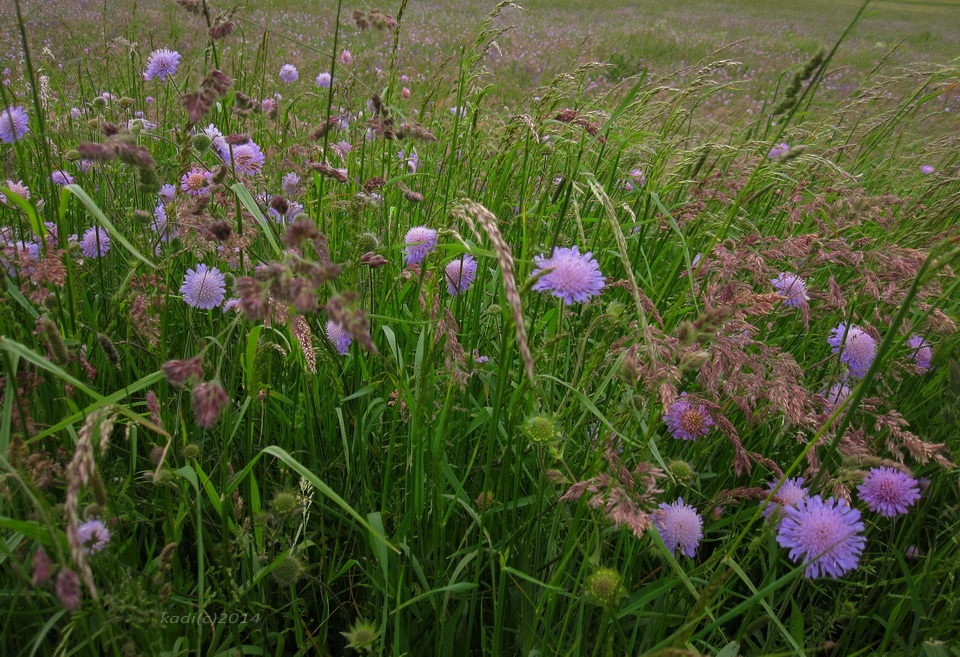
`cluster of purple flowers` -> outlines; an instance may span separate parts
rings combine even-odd
[[[841,354],[841,361],[848,366],[850,374],[858,379],[865,376],[875,358],[877,345],[875,339],[859,326],[842,323],[835,328],[831,330],[831,334],[827,341],[829,345],[833,347],[832,352]]]

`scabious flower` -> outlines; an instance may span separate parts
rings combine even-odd
[[[144,77],[147,81],[157,77],[164,81],[167,76],[171,76],[176,73],[181,57],[180,53],[167,49],[160,49],[152,52],[148,59],[147,66]]]
[[[932,355],[932,351],[925,339],[918,335],[912,335],[907,342],[907,346],[912,350],[910,355],[918,368],[924,372],[929,371],[931,367]]]
[[[188,269],[180,290],[183,299],[190,307],[208,310],[220,305],[223,301],[225,296],[225,277],[216,267],[209,268],[203,263],[197,265],[196,269]]]
[[[211,172],[195,166],[181,177],[181,189],[191,196],[203,196],[209,194],[213,176]]]
[[[331,75],[327,72],[321,72],[316,78],[316,83],[319,87],[324,88],[330,88],[332,80]]]
[[[856,568],[867,540],[861,534],[865,528],[859,511],[850,507],[845,499],[829,498],[825,501],[818,495],[800,499],[795,505],[783,508],[784,516],[778,529],[777,542],[783,547],[789,549],[789,557],[795,562],[802,561],[807,567],[804,575],[809,578],[825,576],[837,578]]]
[[[644,187],[646,179],[644,172],[639,169],[633,169],[628,174],[627,179],[622,182],[622,189],[626,191],[632,191],[637,188]]]
[[[434,251],[437,245],[438,241],[437,231],[422,225],[411,228],[406,234],[404,240],[405,244],[406,262],[408,265],[421,263],[427,255]]]
[[[674,553],[678,548],[682,554],[688,557],[693,557],[703,535],[703,520],[699,513],[691,506],[684,503],[681,497],[674,504],[661,503],[658,509],[651,514],[652,518],[667,549]]]
[[[799,276],[793,273],[787,272],[781,272],[777,278],[771,281],[780,294],[787,299],[783,302],[786,306],[796,307],[801,307],[809,298],[806,293],[806,285],[804,280]]]
[[[109,235],[105,229],[101,227],[96,226],[87,229],[84,233],[80,241],[80,250],[83,255],[88,258],[98,258],[104,256],[110,250],[111,242]]]
[[[584,302],[596,295],[605,287],[604,278],[592,253],[581,254],[575,244],[572,248],[557,247],[549,258],[543,255],[534,258],[536,267],[535,274],[551,268],[551,271],[539,277],[532,289],[550,293],[554,296],[564,300],[567,305],[571,305],[575,302]]]
[[[714,424],[714,420],[710,416],[706,408],[701,405],[695,405],[685,399],[686,393],[682,393],[680,399],[675,402],[664,416],[664,421],[675,439],[695,441],[699,436],[706,435]]]
[[[293,82],[297,80],[299,76],[298,70],[294,65],[286,64],[280,68],[279,77],[285,82]]]
[[[300,177],[294,172],[289,172],[282,177],[282,188],[285,194],[289,197],[295,198],[300,196],[302,192],[301,181]]]
[[[820,394],[825,398],[827,409],[829,409],[841,405],[851,393],[851,387],[845,383],[835,383],[827,390]]]
[[[325,329],[329,340],[330,340],[341,355],[346,355],[352,342],[352,338],[348,332],[338,323],[331,319],[327,321]]]
[[[222,133],[214,124],[210,124],[207,128],[202,129],[201,132],[211,140],[210,146],[219,156],[224,162],[229,162],[230,156],[230,149]]]
[[[872,511],[877,512],[884,516],[889,517],[907,513],[909,507],[915,504],[920,497],[919,482],[915,479],[897,469],[890,467],[872,468],[858,489],[860,499],[865,502]]]
[[[21,181],[15,182],[8,179],[6,181],[6,187],[13,193],[24,199],[29,199],[30,195],[29,188]],[[9,205],[7,195],[1,192],[0,193],[0,203],[7,205]]]
[[[233,147],[232,151],[233,159],[233,164],[237,172],[250,176],[260,173],[265,160],[265,156],[258,145],[254,141],[250,141],[242,145]]]
[[[167,183],[161,186],[158,196],[161,202],[166,206],[174,200],[176,189],[175,185]]]
[[[782,517],[782,508],[794,506],[809,493],[809,489],[802,486],[804,482],[804,478],[792,478],[786,479],[771,499],[770,501],[761,501],[762,512],[765,518],[770,519],[773,515],[776,519]],[[780,483],[780,480],[768,483],[768,490],[773,491],[776,486]]]
[[[459,295],[468,290],[472,284],[476,277],[477,265],[475,260],[471,255],[466,255],[460,258],[457,258],[451,261],[446,265],[445,270],[448,292],[452,295]]]
[[[343,50],[340,59],[343,64],[348,65],[353,62],[353,57],[349,50]]]
[[[76,533],[77,540],[83,547],[83,552],[87,554],[98,552],[107,547],[111,539],[111,534],[103,522],[98,519],[92,519],[83,523],[77,528]]]
[[[936,168],[930,165],[923,165],[919,168],[924,175],[928,175],[934,173],[935,169]]]
[[[160,238],[160,241],[167,242],[171,239],[177,236],[176,228],[168,223],[165,207],[162,201],[157,204],[154,213],[154,219],[151,226]]]
[[[20,106],[10,106],[0,112],[0,142],[10,144],[14,143],[22,138],[29,130],[29,117],[25,110]]]
[[[790,147],[787,143],[782,143],[775,146],[770,150],[768,154],[768,158],[773,159],[777,159],[785,154],[790,151]]]
[[[842,323],[835,328],[831,330],[831,335],[827,341],[833,348],[832,353],[841,353],[841,361],[848,365],[851,374],[859,378],[864,376],[871,366],[876,353],[876,341],[861,328],[855,325],[846,326],[846,324]]]
[[[52,172],[51,176],[51,180],[56,184],[62,186],[74,183],[74,178],[68,173],[59,169]]]

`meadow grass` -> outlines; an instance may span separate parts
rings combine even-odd
[[[582,3],[536,0],[527,6],[405,2],[384,9],[399,25],[359,29],[350,6],[254,2],[236,12],[193,3],[72,4],[59,13],[33,2],[4,7],[6,60],[0,107],[24,107],[31,131],[0,148],[4,164],[0,304],[0,619],[2,655],[616,655],[958,655],[958,425],[960,394],[957,335],[960,177],[956,127],[958,69],[950,43],[960,14],[949,2],[862,5],[851,2]],[[790,555],[788,520],[815,534],[833,528],[798,513],[814,494],[856,510],[863,524],[837,539],[866,542],[840,577],[806,575],[824,554]],[[878,513],[866,482],[885,467],[900,473],[921,496],[891,518]],[[575,246],[595,259],[597,274],[543,258]],[[164,47],[182,54],[163,81],[151,53]],[[466,266],[448,264],[467,255],[478,265],[468,290],[452,293]],[[806,497],[788,500],[777,482],[803,476]],[[681,527],[660,507],[680,499],[691,507]],[[669,422],[689,402],[688,441]],[[281,81],[282,64],[296,65],[299,80]],[[201,263],[224,277],[196,278]],[[565,285],[584,295],[565,304]]]

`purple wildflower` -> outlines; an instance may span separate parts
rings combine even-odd
[[[168,223],[165,207],[163,203],[159,202],[154,211],[154,220],[152,223],[152,228],[159,236],[161,242],[166,242],[177,236],[176,228]]]
[[[24,199],[29,199],[30,195],[29,188],[21,181],[15,182],[8,179],[6,181],[6,186],[9,190],[11,192],[19,196]],[[7,205],[8,201],[6,194],[0,192],[0,203]]]
[[[406,234],[404,240],[405,244],[406,262],[408,265],[421,263],[427,255],[434,251],[437,245],[438,241],[437,231],[422,225],[410,229]]]
[[[866,503],[871,511],[878,512],[883,516],[890,517],[907,513],[909,507],[915,504],[920,497],[919,482],[915,479],[897,469],[889,467],[872,468],[858,489],[860,499]]]
[[[835,383],[827,390],[820,394],[826,399],[826,408],[830,409],[840,405],[847,399],[851,392],[850,386],[845,383]]]
[[[176,73],[181,57],[178,52],[167,49],[160,49],[155,51],[148,57],[147,68],[144,74],[144,78],[148,81],[158,76],[161,80],[165,80],[167,76],[171,76]]]
[[[700,436],[705,435],[710,432],[710,427],[714,425],[714,421],[710,416],[705,407],[701,405],[694,405],[685,398],[686,393],[682,393],[680,399],[675,402],[664,416],[664,420],[674,438],[678,439],[694,441]]]
[[[806,293],[806,285],[804,280],[799,276],[793,273],[785,272],[781,272],[777,278],[771,281],[780,294],[786,298],[784,304],[795,308],[800,307],[809,299]]]
[[[327,72],[323,72],[318,74],[316,78],[316,83],[319,87],[324,88],[330,88],[332,80],[331,75]]]
[[[293,82],[297,80],[299,76],[297,68],[290,64],[285,64],[280,68],[279,77],[285,82]]]
[[[111,242],[109,235],[106,230],[98,226],[87,228],[80,241],[80,250],[83,255],[88,258],[98,258],[103,256],[110,250]]]
[[[919,369],[924,372],[929,371],[931,367],[932,355],[932,350],[924,338],[918,335],[912,335],[907,342],[907,346],[912,350],[910,355]]]
[[[848,365],[852,375],[859,378],[864,376],[871,366],[876,353],[876,341],[860,327],[853,325],[847,326],[842,322],[836,328],[831,330],[831,335],[827,341],[833,348],[832,353],[841,352],[841,361]]]
[[[72,184],[74,183],[74,178],[68,173],[59,169],[52,172],[51,176],[51,180],[56,184],[62,186]]]
[[[10,106],[4,110],[0,111],[0,142],[10,144],[14,143],[22,138],[29,130],[29,117],[25,110],[20,106]]]
[[[214,124],[210,124],[207,128],[201,130],[211,141],[211,147],[219,156],[224,162],[228,162],[230,158],[230,148],[221,132]]]
[[[103,522],[98,519],[92,519],[83,523],[77,528],[76,533],[77,540],[83,547],[83,552],[87,554],[98,552],[107,547],[111,539],[111,534]]]
[[[301,179],[295,172],[289,172],[282,177],[282,187],[285,194],[289,197],[298,197],[302,194]]]
[[[762,512],[765,518],[769,519],[775,514],[775,519],[781,517],[783,508],[793,506],[808,494],[809,489],[802,486],[804,482],[804,478],[792,478],[786,479],[774,495],[769,502],[765,501],[761,501]],[[780,480],[768,483],[768,490],[772,491],[780,482]]]
[[[785,154],[790,151],[790,147],[787,143],[782,143],[775,146],[770,150],[768,154],[768,158],[773,159],[777,159]]]
[[[794,562],[801,561],[807,566],[805,576],[810,578],[826,575],[835,579],[856,568],[867,540],[861,534],[865,528],[859,511],[850,507],[846,500],[834,498],[824,500],[818,495],[800,499],[795,505],[782,508],[785,515],[778,529],[777,541],[782,547],[789,548],[789,556]]]
[[[268,213],[273,219],[279,223],[286,221],[292,221],[298,216],[304,212],[304,206],[297,202],[287,200],[287,211],[282,216],[278,210],[271,206],[268,207]]]
[[[327,336],[341,355],[345,355],[349,352],[349,348],[352,342],[352,338],[345,328],[331,319],[326,322],[326,330]]]
[[[596,295],[605,287],[604,278],[592,253],[580,254],[577,245],[570,248],[557,247],[550,258],[542,255],[534,258],[538,273],[550,268],[551,271],[539,277],[532,289],[539,291],[550,292],[553,296],[563,299],[568,306],[576,302],[584,302]]]
[[[347,50],[343,50],[340,57],[342,64],[348,65],[352,63],[354,58],[351,53]]]
[[[469,289],[476,277],[477,265],[475,260],[471,255],[466,255],[460,258],[457,258],[451,261],[446,265],[445,270],[448,292],[452,295],[459,295],[465,292]]]
[[[162,186],[158,195],[161,202],[165,205],[173,202],[177,188],[172,184],[167,183]]]
[[[206,170],[198,167],[194,167],[182,176],[180,188],[190,196],[203,196],[210,193],[210,187],[212,183],[213,174]]]
[[[225,295],[225,279],[222,273],[216,268],[209,268],[202,263],[197,265],[196,269],[188,269],[180,290],[183,299],[189,306],[206,310],[214,308],[223,302]]]
[[[699,513],[691,506],[684,503],[682,498],[678,498],[673,504],[661,503],[658,509],[651,514],[653,520],[668,551],[675,552],[678,548],[682,554],[688,557],[693,557],[703,535],[703,520]]]
[[[233,164],[237,172],[246,175],[254,175],[260,173],[265,159],[265,157],[259,146],[254,141],[248,141],[247,143],[239,146],[233,147],[232,151],[233,159]]]
[[[934,173],[935,169],[936,168],[931,165],[923,165],[919,168],[924,175],[928,175]]]
[[[639,169],[632,169],[627,175],[627,179],[622,182],[622,189],[626,191],[632,191],[637,188],[641,188],[645,185],[646,179],[644,172]]]

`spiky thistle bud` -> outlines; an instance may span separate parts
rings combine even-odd
[[[303,567],[301,561],[292,555],[288,555],[281,560],[274,568],[271,572],[271,576],[278,585],[285,588],[294,585],[303,576]]]
[[[681,460],[673,460],[668,463],[667,469],[673,478],[678,481],[683,482],[691,480],[694,475],[694,470],[690,464]]]
[[[613,607],[626,593],[622,583],[621,577],[616,569],[599,567],[587,578],[586,585],[587,597],[596,604],[605,607]]]
[[[201,154],[206,152],[210,148],[212,141],[210,137],[204,133],[201,132],[193,136],[192,141],[192,147],[196,152]]]
[[[287,515],[297,510],[299,506],[296,496],[289,492],[281,491],[274,496],[271,502],[271,510],[278,515]]]
[[[535,443],[542,444],[550,442],[554,440],[559,436],[554,421],[550,418],[543,416],[537,416],[527,420],[524,427],[525,432],[530,440]]]
[[[357,651],[373,652],[373,645],[379,637],[375,627],[372,623],[359,618],[355,623],[351,625],[348,631],[341,633],[347,641],[347,647]]]
[[[201,448],[195,443],[189,443],[183,446],[181,450],[181,455],[186,459],[191,460],[195,459],[199,457],[201,453]]]
[[[107,100],[101,96],[96,96],[92,101],[93,105],[99,108],[105,108],[107,105]]]

